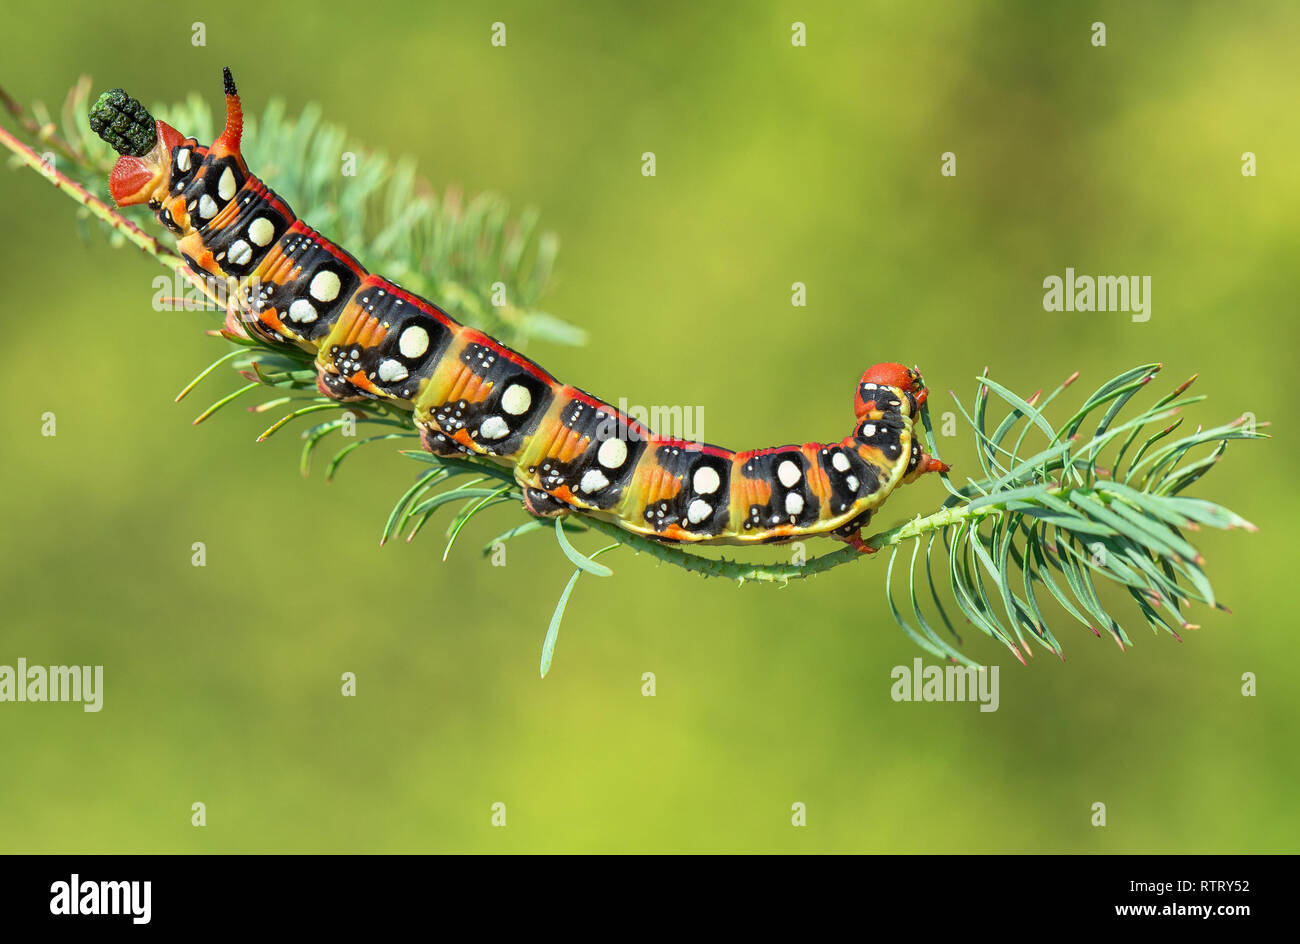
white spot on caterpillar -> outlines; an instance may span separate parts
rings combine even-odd
[[[606,487],[610,482],[603,473],[596,469],[593,469],[586,472],[583,476],[580,482],[580,488],[583,492],[590,493],[597,491]]]
[[[226,167],[223,172],[218,182],[218,196],[223,200],[228,201],[233,197],[236,191],[235,181],[233,173],[230,167]]]
[[[692,524],[698,524],[709,518],[713,512],[713,508],[706,502],[697,498],[690,503],[687,510],[687,519]]]
[[[783,486],[790,488],[797,484],[803,476],[797,464],[787,459],[780,463],[777,470],[777,475],[779,480]]]
[[[531,405],[532,399],[531,394],[527,388],[519,384],[513,384],[504,391],[501,400],[501,406],[504,411],[512,415],[523,415]]]
[[[498,416],[491,416],[482,423],[479,430],[481,438],[495,440],[506,437],[510,431],[508,426],[504,420]]]
[[[840,472],[846,472],[852,467],[848,458],[843,452],[837,452],[832,458],[832,464],[835,469]]]
[[[215,203],[208,194],[204,194],[200,197],[198,209],[200,216],[208,220],[217,214],[218,209]]]
[[[874,424],[867,424],[862,427],[861,434],[862,438],[867,438],[874,437],[876,433],[876,428]]]
[[[309,286],[309,295],[321,302],[330,302],[337,298],[341,287],[341,283],[338,275],[330,270],[320,270],[312,279]]]
[[[695,471],[693,478],[693,484],[695,492],[701,494],[713,494],[720,486],[720,478],[716,470],[708,466],[702,466]]]
[[[802,512],[804,507],[804,501],[801,495],[796,492],[791,492],[786,496],[785,503],[785,509],[788,515],[797,516]]]
[[[186,173],[190,170],[191,164],[191,151],[187,148],[183,148],[178,151],[176,158],[176,166],[182,173]]]
[[[597,457],[600,464],[608,469],[617,469],[627,460],[627,447],[624,441],[616,437],[609,439],[602,443],[598,450]]]
[[[399,339],[398,345],[400,353],[408,359],[418,358],[427,351],[430,340],[428,333],[424,328],[417,325],[411,325],[404,330]]]
[[[237,265],[243,265],[250,261],[252,253],[251,248],[248,243],[242,240],[238,240],[231,245],[228,255],[229,261]]]
[[[378,376],[382,381],[390,383],[406,379],[409,375],[407,369],[397,360],[391,358],[383,360],[379,365],[378,370]]]
[[[302,299],[294,301],[289,307],[288,315],[291,320],[301,323],[309,323],[315,321],[318,316],[316,311],[309,301]]]
[[[270,220],[260,217],[252,221],[248,228],[248,234],[253,243],[259,246],[267,246],[274,237],[274,227]]]

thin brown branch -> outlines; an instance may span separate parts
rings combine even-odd
[[[164,265],[175,270],[185,270],[184,262],[177,254],[163,247],[159,241],[104,201],[90,193],[81,185],[58,170],[4,127],[0,125],[0,143],[17,156],[22,162],[84,207],[94,216],[103,221],[119,232],[131,243],[156,259]]]
[[[8,111],[31,138],[40,142],[50,144],[59,150],[65,156],[79,163],[84,162],[85,156],[60,136],[51,124],[43,125],[28,114],[21,104],[8,93],[4,88],[0,86],[0,104]],[[83,76],[81,81],[88,81],[88,77]],[[77,91],[75,87],[69,97]]]

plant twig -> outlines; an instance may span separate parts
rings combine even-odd
[[[94,216],[122,234],[126,240],[171,269],[188,272],[180,256],[163,247],[156,239],[104,201],[90,193],[81,185],[53,167],[30,147],[21,141],[5,128],[0,125],[0,143],[17,156],[22,162],[89,211]]]

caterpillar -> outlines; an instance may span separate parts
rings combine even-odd
[[[642,423],[578,388],[561,383],[535,362],[480,331],[458,322],[434,304],[365,269],[357,259],[300,220],[278,195],[250,172],[241,155],[242,105],[229,68],[223,71],[226,113],[223,132],[207,147],[152,116],[120,88],[101,95],[91,112],[91,127],[119,153],[108,183],[117,206],[146,205],[177,239],[178,252],[194,275],[233,280],[238,320],[227,324],[268,344],[295,346],[315,355],[319,391],[335,401],[388,400],[411,412],[424,448],[438,456],[472,455],[512,468],[528,512],[541,518],[572,514],[600,517],[634,533],[672,544],[767,544],[816,535],[833,537],[869,553],[860,531],[897,486],[949,466],[925,453],[913,428],[928,395],[919,369],[888,361],[866,369],[855,389],[853,430],[840,440],[738,451],[653,433]]]

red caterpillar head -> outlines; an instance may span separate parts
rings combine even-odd
[[[175,149],[186,139],[182,134],[163,121],[155,121],[139,102],[117,89],[102,95],[91,111],[90,120],[92,129],[121,154],[110,175],[110,192],[119,207],[147,203],[155,207],[167,198]],[[223,70],[226,101],[226,123],[222,135],[212,144],[211,151],[219,157],[234,155],[238,158],[242,131],[242,108],[229,68]]]
[[[152,149],[141,155],[122,154],[114,165],[109,181],[112,197],[119,206],[137,205],[155,200],[160,190],[165,193],[170,173],[172,149],[183,140],[183,135],[161,120],[155,122],[156,143]]]
[[[860,421],[874,409],[888,410],[889,404],[881,401],[885,393],[891,391],[889,399],[909,400],[918,410],[928,399],[928,391],[923,382],[919,369],[907,367],[901,363],[887,362],[873,365],[863,375],[858,385],[854,405],[855,415]],[[908,409],[909,414],[916,410]]]

